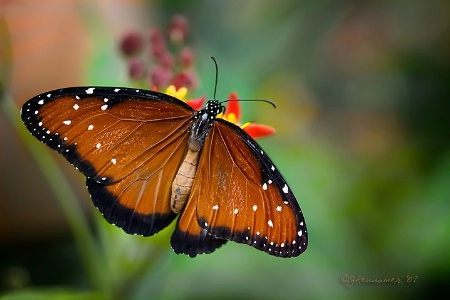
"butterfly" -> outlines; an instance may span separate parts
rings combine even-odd
[[[307,231],[303,214],[295,197],[279,171],[258,144],[238,126],[216,116],[224,111],[224,106],[216,100],[209,100],[205,108],[197,111],[182,101],[163,93],[152,91],[127,88],[103,87],[73,87],[55,90],[38,95],[24,104],[21,110],[21,117],[26,127],[34,137],[62,155],[86,177],[86,185],[94,204],[108,222],[122,228],[126,233],[150,236],[165,228],[178,217],[175,230],[171,238],[171,245],[175,253],[194,257],[199,254],[211,253],[228,241],[246,244],[274,256],[283,257],[295,257],[304,252],[307,246]]]

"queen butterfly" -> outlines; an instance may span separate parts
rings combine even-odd
[[[103,215],[107,221],[121,228],[127,233],[151,236],[167,226],[179,215],[176,228],[171,238],[171,245],[176,254],[182,253],[194,257],[198,254],[211,253],[229,240],[249,245],[274,256],[283,257],[295,257],[304,252],[307,246],[307,231],[305,221],[296,199],[283,177],[270,159],[255,141],[237,125],[215,117],[225,109],[217,100],[210,100],[204,109],[197,111],[178,99],[159,92],[126,88],[98,87],[73,87],[51,91],[37,96],[25,103],[21,110],[22,120],[29,131],[39,140],[58,152],[87,177],[86,184],[94,204]]]

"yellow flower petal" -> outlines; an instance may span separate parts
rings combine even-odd
[[[178,97],[176,98],[183,100],[187,94],[188,90],[186,87],[181,87],[177,92]]]
[[[188,90],[186,87],[182,87],[179,89],[177,91],[174,85],[170,85],[166,90],[165,92],[166,94],[181,100],[185,100],[184,99],[187,94]]]
[[[229,113],[227,116],[227,121],[228,121],[234,124],[237,124],[237,119],[235,114],[233,113]]]
[[[247,122],[242,125],[240,127],[243,129],[252,123],[253,122]]]
[[[165,92],[168,95],[173,96],[171,97],[176,97],[177,92],[176,89],[174,85],[169,85],[171,86],[168,86]]]

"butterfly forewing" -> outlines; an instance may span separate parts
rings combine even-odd
[[[95,204],[108,221],[121,227],[127,232],[148,235],[155,233],[169,224],[175,216],[170,210],[169,204],[171,183],[183,158],[187,143],[187,132],[190,126],[193,112],[191,108],[179,100],[163,94],[151,92],[143,93],[133,89],[93,88],[70,88],[54,91],[35,97],[25,104],[22,110],[22,118],[29,131],[40,140],[65,156],[67,160],[87,176],[87,185]]]
[[[190,201],[196,202],[197,216],[199,225],[214,237],[247,244],[274,256],[287,257],[299,256],[307,247],[307,237],[306,226],[301,211],[295,198],[281,175],[271,161],[256,143],[246,133],[236,126],[223,120],[217,120],[209,133],[204,145],[192,191]]]

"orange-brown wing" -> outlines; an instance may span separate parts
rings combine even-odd
[[[193,201],[188,201],[178,220],[176,228],[171,238],[171,246],[175,253],[180,254],[186,254],[193,258],[198,254],[206,254],[212,252],[227,242],[227,240],[215,238],[207,233],[207,231],[198,225],[196,209],[196,203]]]
[[[186,209],[182,214],[178,223],[177,230],[191,236],[201,232],[205,236],[219,240],[229,240],[246,244],[272,255],[282,257],[292,257],[300,255],[307,248],[307,233],[305,221],[296,199],[288,185],[272,162],[254,140],[238,127],[228,122],[218,119],[210,131],[203,147],[191,193]],[[196,244],[192,242],[190,252],[196,252]],[[189,221],[189,227],[185,226],[187,217]],[[197,218],[197,225],[192,221]]]
[[[57,90],[40,95],[27,102],[22,109],[22,118],[27,128],[36,138],[61,154],[87,177],[87,186],[95,205],[109,222],[122,228],[129,233],[145,235],[152,235],[168,225],[175,217],[169,206],[171,184],[184,155],[186,149],[189,127],[192,121],[193,110],[183,102],[164,94],[148,91],[123,88],[80,87]]]

